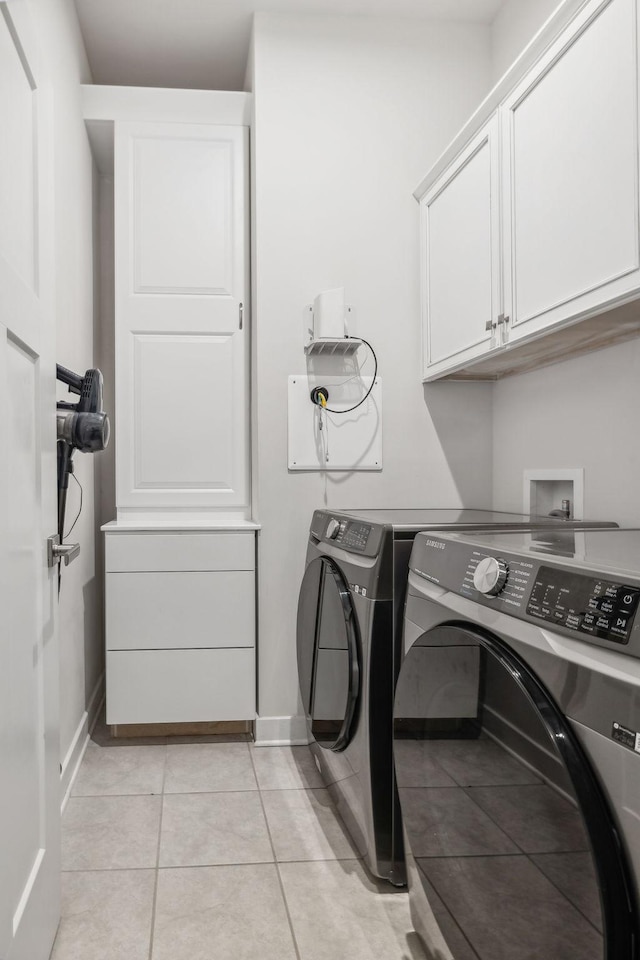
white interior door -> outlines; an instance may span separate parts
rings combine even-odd
[[[0,953],[1,960],[47,960],[59,918],[59,780],[58,661],[56,635],[57,595],[55,577],[47,568],[46,537],[56,531],[55,370],[53,315],[51,97],[42,80],[33,29],[25,0],[0,1],[0,265],[0,585]]]

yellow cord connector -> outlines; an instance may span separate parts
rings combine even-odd
[[[321,406],[321,408],[326,408],[329,397],[329,390],[325,387],[320,386],[312,388],[310,395],[311,401],[315,404]]]

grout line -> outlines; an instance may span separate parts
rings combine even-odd
[[[496,819],[495,812],[489,812],[472,794],[475,789],[489,789],[501,791],[505,790],[505,785],[497,785],[493,787],[479,787],[468,786],[459,788],[469,800],[490,822],[514,844],[520,854],[528,857],[530,853],[576,853],[589,851],[588,842],[585,847],[556,850],[527,851],[519,840],[509,832],[506,825]],[[526,789],[537,788],[536,784],[515,785],[511,784],[506,787],[518,787]],[[511,824],[508,829],[516,832],[520,832]],[[575,812],[580,813],[579,809]],[[585,840],[587,839],[585,832]]]
[[[155,792],[144,792],[113,794],[100,793],[75,796],[71,799],[89,800],[98,799],[127,799],[137,797],[148,797],[179,796],[183,795],[190,796],[199,796],[207,794],[223,795],[227,794],[244,793],[254,794],[259,792],[259,788],[255,787],[251,787],[224,789],[182,790],[178,791],[164,790],[164,783],[162,788]]]
[[[151,872],[155,871],[155,867],[151,864],[150,866],[128,867],[107,867],[91,868],[83,867],[75,869],[69,868],[62,869],[59,873],[64,874],[87,873],[135,872]]]
[[[521,842],[515,839],[507,830],[506,826],[498,822],[493,814],[486,810],[472,795],[475,789],[487,789],[501,791],[511,788],[529,789],[544,786],[553,789],[544,783],[515,783],[456,786],[480,811],[517,849],[512,852],[492,853],[484,852],[463,854],[464,859],[472,860],[476,858],[525,858],[549,882],[564,900],[572,906],[593,929],[599,932],[596,925],[541,868],[532,857],[548,855],[569,855],[590,852],[588,846],[583,849],[578,849],[539,851],[526,851]],[[458,926],[457,916],[430,876],[428,881],[433,884],[444,905]],[[447,859],[441,854],[434,855],[417,858],[426,861],[430,859]],[[430,788],[434,790],[450,790],[455,788]]]
[[[494,859],[519,858],[529,859],[533,856],[558,855],[563,856],[580,853],[587,853],[591,852],[587,850],[564,850],[542,851],[529,854],[517,849],[511,852],[493,853],[489,852],[444,854],[440,853],[419,855],[415,858],[422,861],[462,859],[466,860],[483,859],[489,860]]]
[[[258,788],[241,789],[240,787],[228,790],[212,790],[208,789],[204,790],[180,791],[176,792],[164,790],[164,796],[167,797],[191,796],[193,797],[215,795],[213,796],[230,796],[240,794],[255,795],[259,793]]]
[[[199,869],[210,870],[215,870],[221,868],[255,866],[265,867],[274,865],[273,860],[261,861],[241,861],[209,863],[185,864],[169,864],[159,867],[159,871],[178,870],[195,870]]]
[[[161,796],[160,819],[159,824],[154,885],[149,947],[149,960],[152,960],[154,937],[156,913],[159,872],[160,849],[161,845],[163,815],[164,799],[164,789],[167,771],[167,763],[168,759],[167,752],[167,745],[165,745],[165,753],[162,782],[161,791]]]
[[[285,911],[295,953],[297,960],[302,960],[301,954],[298,944],[288,903],[272,836],[262,796],[262,792],[258,788],[258,793],[261,807],[273,856],[276,873]],[[254,769],[254,774],[258,783],[257,773],[255,766],[253,755],[251,750],[249,750],[252,765]]]
[[[152,792],[146,791],[131,793],[99,793],[75,795],[69,799],[75,800],[120,799],[130,799],[142,797],[162,797],[162,789]]]
[[[180,796],[180,794],[167,793],[166,788],[169,777],[169,744],[164,744],[165,748],[161,788],[158,794],[136,794],[96,795],[92,797],[81,797],[76,799],[108,799],[115,797],[130,799],[137,797],[160,796],[160,812],[155,866],[94,868],[90,870],[65,870],[66,875],[83,872],[100,873],[118,872],[122,870],[131,871],[154,872],[152,905],[149,934],[148,951],[145,955],[146,960],[153,960],[155,929],[160,872],[170,870],[210,870],[218,868],[274,865],[293,947],[295,960],[303,960],[302,946],[298,944],[293,921],[285,890],[282,871],[286,863],[348,863],[362,864],[362,858],[354,851],[350,856],[323,858],[318,860],[298,859],[279,862],[276,857],[275,845],[266,811],[266,803],[263,793],[284,792],[280,787],[262,791],[258,783],[253,751],[248,743],[247,748],[257,786],[250,790],[194,791],[185,795],[202,796],[210,793],[222,796],[230,796],[235,793],[244,793],[252,796],[258,793],[259,801],[264,818],[272,856],[272,861],[254,861],[246,862],[185,864],[160,866],[162,833],[165,797]],[[293,788],[284,788],[285,792],[304,790],[308,795],[323,790],[329,793],[324,786],[315,788],[302,786]],[[337,813],[332,797],[330,803],[342,824],[342,819]]]
[[[130,872],[134,871],[141,872],[172,870],[208,869],[221,867],[248,866],[265,866],[295,863],[329,863],[346,862],[363,863],[362,857],[353,854],[345,857],[333,857],[293,859],[279,861],[271,860],[239,861],[204,863],[170,864],[156,867],[152,866],[140,867],[110,867],[88,868],[84,867],[76,869],[67,868],[60,872],[65,874],[86,873],[97,873]],[[389,885],[389,892],[397,891],[406,893],[406,889],[395,888]],[[419,859],[431,859],[426,856]]]
[[[329,794],[329,791],[327,787],[323,785],[313,786],[308,786],[302,785],[297,787],[273,787],[261,788],[261,793],[288,792],[316,792],[323,791]],[[336,806],[332,798],[330,797],[333,806]]]
[[[526,855],[527,859],[532,865],[554,888],[561,897],[570,904],[593,929],[596,933],[602,936],[602,931],[588,914],[572,900],[566,892],[550,877],[545,872],[539,864],[535,861],[534,857],[539,856],[572,856],[576,854],[592,853],[588,850],[583,851],[578,851],[560,852],[552,851],[548,853],[531,853]],[[592,858],[591,863],[596,890],[599,891],[601,887],[596,874]],[[600,908],[599,919],[604,923],[605,917],[601,906]],[[588,869],[585,872],[588,878]]]

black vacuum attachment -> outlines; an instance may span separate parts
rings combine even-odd
[[[92,453],[104,450],[108,444],[110,429],[108,415],[102,410],[103,390],[103,377],[99,369],[94,368],[87,370],[83,376],[74,373],[61,365],[57,365],[56,370],[57,379],[66,384],[70,392],[80,397],[78,402],[57,401],[57,428],[58,450],[57,456],[58,476],[58,532],[62,543],[65,510],[69,476],[73,469],[72,458],[75,450]]]

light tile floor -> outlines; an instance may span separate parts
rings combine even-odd
[[[382,882],[374,882],[364,868],[321,781],[308,747],[258,747],[246,742],[175,743],[128,746],[97,737],[89,744],[63,818],[63,897],[62,918],[51,960],[304,960],[425,960],[409,916],[407,895]]]

